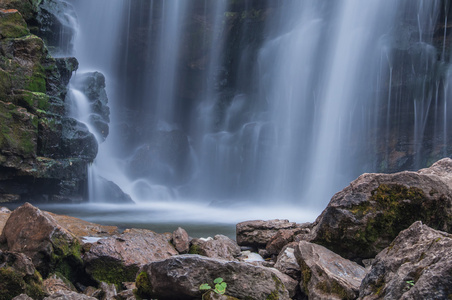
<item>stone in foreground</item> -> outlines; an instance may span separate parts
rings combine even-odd
[[[373,263],[370,271],[362,282],[359,300],[380,299],[452,299],[452,235],[447,233],[435,230],[420,222],[416,222],[406,230],[401,232],[389,247],[380,252]]]
[[[302,277],[300,285],[301,289],[311,300],[318,299],[355,299],[358,295],[360,285],[362,280],[366,274],[366,269],[357,264],[341,257],[322,246],[303,241],[301,241],[295,249],[295,256],[301,268]]]
[[[171,300],[200,299],[203,293],[199,289],[200,285],[206,283],[212,286],[215,279],[221,277],[227,283],[226,294],[233,297],[252,300],[270,299],[289,300],[288,292],[280,279],[269,269],[252,265],[247,263],[243,263],[209,258],[197,255],[180,255],[161,261],[156,261],[144,266],[137,278],[138,295],[147,299]]]

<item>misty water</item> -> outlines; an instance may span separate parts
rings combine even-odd
[[[110,133],[105,141],[99,140],[99,154],[90,168],[89,202],[78,205],[54,205],[43,208],[76,216],[89,221],[126,227],[144,227],[159,231],[172,231],[178,226],[184,227],[193,235],[224,233],[233,237],[235,223],[246,220],[283,218],[298,222],[313,221],[326,206],[333,195],[362,173],[420,168],[432,163],[433,158],[448,155],[447,144],[451,130],[449,121],[450,75],[448,59],[450,51],[445,32],[442,49],[437,47],[434,36],[436,23],[447,22],[447,8],[439,1],[406,0],[278,1],[243,1],[242,6],[226,0],[113,0],[68,1],[74,8],[67,16],[77,16],[72,53],[81,64],[75,78],[86,71],[101,71],[105,76],[110,109]],[[115,183],[134,200],[134,205],[112,204],[99,180],[99,176]],[[88,111],[81,112],[83,97],[78,90],[72,90],[73,115],[89,126]],[[435,148],[433,157],[426,157],[423,153]]]

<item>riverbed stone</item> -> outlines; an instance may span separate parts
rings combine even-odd
[[[313,229],[311,241],[322,245],[346,258],[360,262],[364,259],[372,258],[391,243],[399,232],[407,228],[414,222],[419,220],[436,229],[448,232],[452,231],[452,190],[451,181],[452,159],[446,158],[435,163],[432,167],[415,172],[407,171],[391,174],[362,174],[347,187],[334,195],[327,207],[317,219]]]
[[[123,282],[133,282],[140,267],[153,261],[165,259],[178,254],[174,248],[163,235],[158,234],[150,230],[140,229],[127,229],[121,234],[104,239],[98,241],[92,245],[88,252],[83,255],[83,260],[85,263],[87,273],[91,275],[93,279],[99,282],[113,283],[119,285]]]
[[[141,270],[137,278],[137,292],[141,297],[156,298],[163,300],[189,299],[200,298],[203,292],[198,289],[200,285],[206,283],[212,286],[215,279],[220,278],[227,283],[226,294],[241,299],[289,299],[288,292],[281,280],[272,271],[267,268],[259,267],[246,263],[209,258],[192,254],[175,256],[164,260],[153,262],[144,266]]]
[[[301,279],[301,270],[299,265],[295,256],[295,248],[299,245],[295,241],[285,246],[279,254],[275,263],[274,267],[283,273],[286,274],[299,282]]]
[[[65,277],[72,279],[73,274],[68,274],[69,270],[77,269],[82,265],[80,241],[71,233],[59,225],[51,215],[35,207],[28,203],[27,203],[14,210],[6,223],[2,234],[2,238],[6,243],[9,251],[20,252],[30,257],[39,272],[45,277],[52,271],[57,270],[61,271]]]
[[[236,238],[238,245],[243,246],[249,246],[257,248],[265,248],[268,242],[277,234],[279,230],[290,230],[299,228],[295,222],[289,222],[289,220],[282,220],[276,219],[267,221],[261,220],[257,220],[241,222],[236,225]]]
[[[183,228],[179,227],[173,232],[172,237],[172,242],[176,250],[181,254],[187,254],[189,250],[190,244],[190,239],[188,234]]]
[[[365,300],[376,299],[450,299],[452,295],[452,235],[441,231],[435,230],[419,221],[401,232],[390,245],[379,253],[373,263],[370,271],[364,279],[361,285],[359,299]]]
[[[358,295],[360,285],[362,280],[366,274],[366,270],[358,264],[343,258],[322,246],[304,241],[300,241],[295,249],[295,256],[301,269],[302,278],[300,283],[300,287],[303,293],[307,295],[309,299],[355,299]]]
[[[208,239],[200,238],[196,238],[191,241],[190,254],[197,254],[213,258],[217,258],[229,260],[233,260],[241,255],[241,250],[235,241],[223,235],[215,235],[214,238],[206,238]]]

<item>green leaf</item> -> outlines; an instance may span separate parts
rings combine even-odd
[[[215,292],[219,294],[224,294],[226,290],[227,284],[224,282],[222,282],[215,285]]]
[[[216,284],[223,282],[223,278],[216,278],[214,281],[215,285]]]
[[[205,283],[203,284],[201,284],[199,288],[199,290],[209,290],[213,288],[209,285],[210,284]]]

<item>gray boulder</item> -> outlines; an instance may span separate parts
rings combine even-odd
[[[190,244],[190,239],[188,234],[183,228],[179,227],[173,232],[172,237],[172,242],[176,250],[181,254],[187,254],[189,250]]]
[[[283,273],[286,274],[299,282],[301,279],[301,270],[299,265],[295,256],[295,249],[299,244],[294,242],[285,246],[279,254],[275,263],[274,267]]]
[[[366,274],[366,269],[355,263],[343,258],[322,246],[303,241],[301,241],[295,249],[295,256],[301,269],[302,279],[300,285],[302,292],[307,295],[309,299],[356,299],[362,280]]]
[[[140,297],[148,299],[157,298],[160,300],[198,299],[202,296],[203,292],[199,290],[200,285],[206,283],[212,286],[214,279],[221,277],[227,283],[226,294],[241,299],[278,299],[282,300],[289,299],[289,295],[287,290],[281,280],[268,268],[255,266],[250,264],[209,258],[197,255],[179,255],[165,260],[153,262],[144,266],[137,278],[137,292]]]
[[[201,238],[200,239],[196,238],[191,241],[190,254],[197,254],[208,257],[213,258],[217,258],[229,260],[233,260],[237,257],[241,255],[241,251],[239,247],[236,242],[226,236],[222,235],[217,235],[213,238],[209,238],[205,239]]]
[[[327,207],[317,219],[313,229],[311,241],[322,245],[346,258],[358,261],[373,257],[390,244],[399,232],[407,228],[414,222],[419,220],[436,229],[450,232],[452,228],[452,191],[450,183],[452,164],[452,159],[447,158],[439,161],[429,168],[414,172],[407,171],[393,174],[363,174],[344,189],[334,195]]]
[[[359,299],[365,300],[377,299],[450,299],[452,292],[452,235],[447,233],[435,230],[420,222],[416,222],[411,226],[400,233],[390,246],[379,253],[373,263],[370,271],[364,279],[360,288]]]

